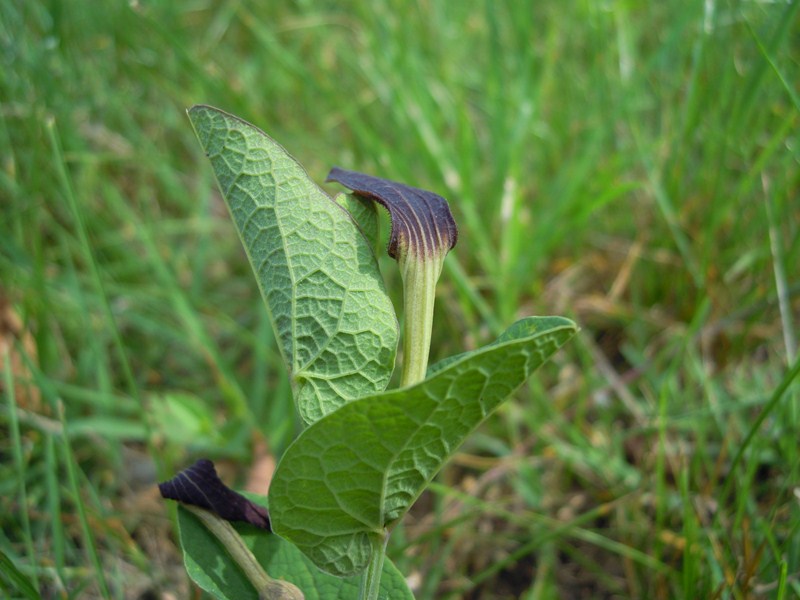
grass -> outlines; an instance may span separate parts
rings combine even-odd
[[[359,2],[338,3],[84,2],[72,3],[0,3],[0,347],[3,381],[0,391],[0,591],[18,598],[142,598],[189,594],[167,508],[153,495],[153,484],[202,455],[222,462],[229,480],[243,483],[256,457],[279,455],[296,433],[289,388],[255,283],[183,110],[196,102],[214,104],[259,125],[290,150],[319,182],[333,164],[408,182],[448,196],[461,229],[440,284],[432,360],[484,343],[518,316],[567,313],[583,326],[581,337],[469,441],[391,539],[390,554],[415,585],[420,598],[800,598],[800,393],[796,384],[800,237],[800,104],[795,84],[800,78],[798,1],[441,3]],[[395,265],[383,257],[387,281],[398,300],[400,288]]]

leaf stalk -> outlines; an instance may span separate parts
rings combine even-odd
[[[266,573],[230,523],[208,510],[187,504],[182,506],[197,517],[203,524],[225,547],[230,556],[237,564],[258,593],[259,600],[304,600],[304,594],[294,585],[286,581],[273,579]]]
[[[360,597],[363,600],[378,600],[379,596],[381,575],[385,558],[386,548],[389,536],[388,532],[385,529],[381,535],[373,537],[372,542],[372,552],[368,566],[364,573],[361,584]]]

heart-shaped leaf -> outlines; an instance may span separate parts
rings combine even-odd
[[[270,577],[291,582],[303,592],[306,600],[355,600],[359,597],[360,577],[343,578],[332,576],[321,571],[293,545],[277,536],[243,523],[232,524],[246,545]],[[180,539],[187,571],[196,584],[219,600],[260,600],[256,590],[228,554],[225,548],[190,511],[180,506],[178,512]],[[390,561],[386,559],[382,572],[380,596],[381,600],[413,600],[413,596],[408,588],[402,575]],[[256,496],[248,495],[255,502],[264,502]]]
[[[347,211],[325,194],[308,176],[304,169],[280,146],[258,128],[218,109],[200,105],[187,111],[199,140],[208,156],[248,256],[280,342],[279,346],[290,372],[298,411],[305,422],[310,424],[353,398],[384,391],[393,369],[398,337],[397,321],[369,243]]]
[[[366,568],[372,548],[411,506],[427,484],[468,435],[537,368],[578,331],[573,321],[558,317],[530,317],[512,326],[497,342],[449,361],[419,384],[350,402],[306,429],[286,451],[271,482],[270,501],[273,531],[295,544],[322,569],[335,575],[351,575]]]

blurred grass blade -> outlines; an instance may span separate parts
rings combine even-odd
[[[4,552],[0,549],[0,576],[4,576],[17,592],[29,600],[40,600],[41,596],[37,591],[35,585],[26,575],[22,573]]]
[[[65,419],[63,403],[57,400],[57,408],[62,428],[62,448],[67,474],[67,481],[77,514],[85,551],[89,562],[94,571],[94,579],[98,585],[100,595],[108,600],[112,598],[105,571],[98,552],[94,529],[90,526],[87,511],[84,500],[84,493],[79,482],[78,467],[73,453],[70,440],[67,434],[68,427]]]
[[[800,356],[798,356],[791,368],[787,370],[779,385],[773,391],[769,400],[752,423],[745,437],[739,445],[736,453],[732,461],[720,495],[720,499],[727,499],[733,485],[739,476],[737,468],[765,420],[773,412],[792,384],[800,375]],[[717,513],[718,518],[721,513]]]
[[[59,586],[63,586],[66,550],[65,534],[62,524],[62,517],[60,483],[58,479],[61,468],[60,460],[56,455],[56,447],[57,441],[53,434],[45,436],[46,444],[46,474],[48,515],[51,523],[52,547],[52,557],[56,574],[59,581]]]
[[[46,123],[54,163],[62,188],[62,193],[66,200],[74,221],[82,255],[90,272],[106,318],[113,342],[129,392],[135,398],[140,398],[139,389],[120,335],[119,329],[106,292],[103,278],[100,273],[99,267],[92,251],[92,247],[81,209],[74,192],[72,183],[69,176],[63,151],[56,124],[55,119],[51,116]]]
[[[20,516],[22,523],[25,547],[31,562],[34,587],[38,584],[37,579],[38,563],[35,559],[36,554],[34,550],[28,506],[26,483],[27,479],[17,412],[17,402],[15,394],[16,384],[11,368],[11,348],[0,346],[0,359],[2,359],[4,389],[7,405],[12,451],[16,473],[16,482],[18,486]]]

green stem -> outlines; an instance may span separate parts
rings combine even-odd
[[[258,593],[259,600],[304,600],[304,595],[297,587],[288,582],[270,578],[244,543],[242,539],[228,521],[222,519],[210,511],[190,505],[181,505],[198,518],[203,524],[225,547],[230,556],[237,564]]]
[[[403,365],[400,384],[402,388],[423,381],[426,374],[429,355],[435,298],[435,287],[443,266],[444,256],[418,256],[414,253],[406,253],[398,259],[404,286]],[[360,599],[365,600],[378,600],[380,587],[380,582],[388,539],[388,532],[384,530],[383,535],[373,538],[371,558],[362,579]]]
[[[409,253],[402,257],[399,261],[404,287],[403,365],[400,384],[403,387],[415,384],[425,378],[429,356],[436,284],[442,269],[444,258],[420,256]]]
[[[400,383],[401,387],[409,386],[424,380],[426,374],[430,348],[435,296],[435,288],[442,269],[446,253],[429,255],[408,251],[398,257],[404,288],[403,364]],[[363,576],[360,596],[361,600],[378,600],[381,577],[389,534],[385,529],[383,534],[372,538],[372,552],[368,566]]]
[[[383,534],[372,539],[372,552],[369,563],[362,579],[360,597],[363,600],[378,600],[379,596],[381,575],[385,558],[385,552],[389,536],[388,532],[384,530]]]

